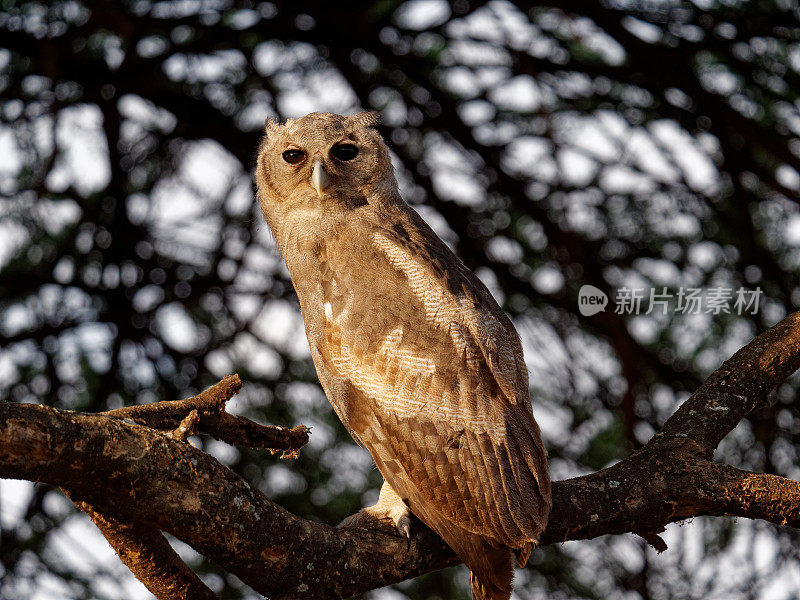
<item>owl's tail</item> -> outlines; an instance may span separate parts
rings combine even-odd
[[[509,548],[497,548],[484,555],[480,571],[474,570],[470,572],[470,579],[473,600],[509,600],[512,592],[513,567],[512,562],[513,556]]]
[[[423,506],[419,508],[424,521],[443,538],[470,570],[470,578],[473,600],[509,600],[513,589],[513,562],[514,556],[511,549],[500,542],[491,540],[480,535],[466,530],[432,511],[423,512],[427,507]]]

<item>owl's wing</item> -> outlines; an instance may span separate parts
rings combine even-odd
[[[463,553],[485,538],[504,546],[521,547],[541,534],[550,499],[544,449],[528,400],[527,377],[517,334],[493,302],[480,295],[487,292],[431,232],[432,239],[413,223],[390,232],[376,227],[369,242],[383,265],[371,265],[371,275],[386,273],[386,281],[400,275],[405,285],[392,287],[392,297],[385,297],[379,307],[362,307],[364,313],[343,328],[330,303],[326,303],[325,343],[317,348],[327,370],[348,383],[349,408],[346,423],[369,450],[387,481],[410,505],[412,511],[436,531],[469,563]],[[365,351],[365,339],[381,335],[382,341],[370,351]]]

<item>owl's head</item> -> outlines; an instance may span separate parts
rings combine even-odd
[[[305,214],[333,214],[356,209],[396,187],[388,150],[374,127],[378,120],[378,113],[363,112],[350,116],[328,113],[314,113],[280,124],[268,119],[266,126],[266,133],[260,147],[256,175],[262,208],[273,229],[293,212],[301,211]]]

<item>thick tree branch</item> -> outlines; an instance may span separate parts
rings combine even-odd
[[[457,563],[451,551],[434,535],[420,526],[409,549],[401,539],[384,531],[334,528],[298,518],[274,503],[220,463],[190,445],[136,423],[104,415],[83,415],[40,406],[0,403],[0,477],[24,478],[59,485],[107,516],[172,533],[270,598],[336,598],[345,597]],[[630,457],[599,472],[553,484],[554,508],[542,544],[627,532],[638,533],[663,548],[656,534],[668,523],[699,515],[736,515],[791,526],[800,526],[800,483],[776,476],[750,473],[709,461],[713,447],[744,415],[765,403],[768,393],[800,365],[800,314],[794,313],[736,353],[668,420],[663,432]]]
[[[667,523],[698,515],[734,515],[764,519],[780,525],[793,523],[790,507],[800,505],[800,488],[795,482],[775,476],[751,474],[711,462],[716,445],[750,412],[765,405],[770,392],[800,367],[800,312],[795,312],[737,352],[706,380],[643,448],[614,466],[589,475],[560,482],[553,486],[554,506],[571,514],[552,518],[543,538],[543,543],[593,537],[601,534],[631,532],[646,534],[660,531]],[[745,492],[760,489],[762,503],[748,500]],[[767,503],[765,489],[776,495]],[[744,497],[734,500],[737,489]]]
[[[400,537],[359,529],[342,530],[298,518],[276,504],[208,454],[147,427],[102,415],[84,415],[31,404],[0,403],[0,477],[47,482],[67,489],[105,515],[151,526],[175,535],[270,598],[338,598],[394,582],[455,563],[454,556],[435,535],[427,532],[415,538],[409,550]]]
[[[800,526],[800,483],[779,476],[751,473],[706,460],[702,447],[690,440],[675,439],[655,447],[646,447],[613,466],[593,474],[553,483],[553,514],[541,542],[545,544],[578,539],[588,539],[607,534],[638,533],[650,541],[649,536],[663,531],[665,525],[694,516],[737,516],[765,520],[779,525]]]
[[[654,437],[649,444],[661,444],[672,438],[689,438],[701,445],[709,458],[720,441],[746,416],[756,409],[766,406],[769,393],[800,367],[800,312],[795,312],[739,350],[708,378],[665,424],[661,432]]]

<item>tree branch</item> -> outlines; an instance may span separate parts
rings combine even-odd
[[[85,415],[32,404],[0,403],[0,477],[43,481],[69,490],[99,511],[120,520],[144,524],[171,533],[270,598],[341,598],[456,563],[453,553],[432,532],[424,532],[414,538],[409,550],[400,536],[360,529],[343,530],[299,518],[272,502],[258,490],[210,456],[191,446],[145,426],[103,415]]]
[[[274,503],[234,473],[194,447],[136,423],[104,415],[85,415],[34,405],[0,403],[0,476],[43,481],[63,487],[104,515],[171,533],[236,575],[259,592],[273,598],[342,598],[457,563],[453,553],[432,533],[420,525],[409,548],[399,537],[383,530],[339,529],[298,518]],[[664,547],[657,534],[666,524],[697,515],[736,515],[791,526],[800,525],[800,483],[772,475],[750,473],[710,461],[712,448],[742,417],[766,402],[768,393],[800,366],[800,313],[793,314],[737,352],[667,421],[663,431],[636,453],[603,471],[553,484],[554,507],[542,544],[627,532],[638,533],[659,547]]]
[[[739,516],[756,519],[761,519],[777,524],[796,528],[800,526],[800,482],[771,474],[753,473],[737,469],[730,466],[713,463],[705,475],[709,481],[708,491],[714,495],[710,499],[723,510],[722,514]]]
[[[155,596],[160,600],[218,600],[217,597],[181,559],[166,540],[161,532],[151,527],[137,523],[125,522],[100,514],[88,502],[76,501],[76,506],[88,515],[117,553],[120,559],[147,588]]]
[[[225,377],[218,383],[197,395],[186,399],[173,401],[164,401],[152,404],[131,406],[103,412],[98,414],[121,419],[128,419],[147,426],[163,430],[173,430],[178,428],[184,419],[194,410],[198,412],[200,430],[231,445],[285,451],[290,455],[302,448],[308,441],[309,428],[301,425],[291,429],[279,426],[265,426],[245,418],[225,413],[225,404],[242,388],[242,383],[238,375],[234,374]]]
[[[672,438],[689,438],[701,445],[709,459],[719,443],[742,419],[755,410],[767,406],[767,395],[800,367],[800,312],[795,312],[739,350],[708,378],[665,424],[661,431],[648,444],[661,444]]]

